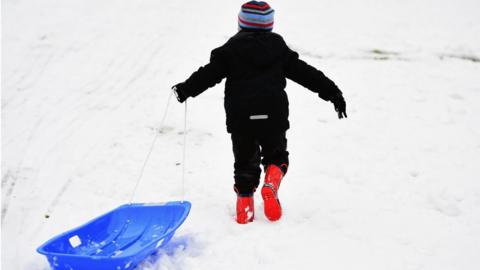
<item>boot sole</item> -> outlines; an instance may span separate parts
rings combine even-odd
[[[282,215],[282,209],[279,201],[274,191],[271,187],[265,186],[263,186],[261,191],[262,197],[264,201],[264,212],[266,217],[271,221],[276,221],[280,219]]]

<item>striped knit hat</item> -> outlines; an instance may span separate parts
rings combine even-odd
[[[270,7],[268,3],[261,1],[251,1],[242,5],[238,18],[239,25],[240,29],[255,29],[271,31],[273,29],[274,19],[274,10]]]

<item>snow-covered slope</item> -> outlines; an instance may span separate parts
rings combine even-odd
[[[369,0],[279,1],[269,2],[276,10],[276,30],[308,62],[322,70],[340,86],[347,100],[348,120],[337,120],[332,105],[290,81],[287,90],[290,98],[292,127],[288,134],[291,166],[280,193],[285,213],[281,222],[271,224],[263,217],[260,195],[256,197],[256,221],[245,226],[235,224],[231,145],[224,126],[222,83],[188,103],[188,144],[185,198],[193,203],[191,214],[166,251],[144,263],[139,269],[361,269],[376,270],[395,269],[470,270],[480,268],[480,230],[480,63],[480,3],[476,0]],[[53,235],[78,225],[129,200],[150,143],[159,127],[168,99],[170,86],[182,80],[208,60],[211,49],[224,43],[236,30],[236,17],[241,1],[4,0],[2,11],[2,268],[8,270],[44,270],[49,266],[34,249]],[[139,202],[171,201],[181,199],[181,156],[184,107],[172,100],[164,128],[156,144],[135,199]]]

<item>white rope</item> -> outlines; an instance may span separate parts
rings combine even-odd
[[[143,163],[140,173],[136,182],[136,184],[130,198],[129,203],[130,204],[131,204],[135,196],[141,180],[143,176],[145,168],[147,164],[151,154],[153,151],[155,143],[158,138],[160,133],[162,133],[162,128],[163,130],[165,120],[168,112],[168,110],[172,95],[173,95],[173,91],[172,91],[169,96],[162,120],[161,121],[160,127],[158,131],[154,137],[150,146],[149,151]],[[183,198],[182,196],[182,200],[183,202]]]
[[[181,199],[182,203],[184,201],[185,191],[185,181],[186,161],[186,153],[187,133],[187,101],[185,101],[184,121],[184,129],[183,136],[184,134],[183,152],[183,156],[182,167],[183,165],[182,172],[182,188]]]

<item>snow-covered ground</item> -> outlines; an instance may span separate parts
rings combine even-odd
[[[288,85],[292,127],[288,134],[291,165],[280,192],[285,214],[279,223],[270,223],[263,216],[260,195],[256,195],[256,221],[244,227],[235,223],[231,144],[224,126],[223,83],[188,102],[188,144],[185,198],[194,204],[190,215],[160,258],[151,258],[137,268],[147,270],[170,269],[266,269],[471,270],[480,269],[480,23],[479,0],[329,0],[277,1],[269,1],[276,10],[276,31],[311,64],[322,70],[340,86],[347,100],[348,120],[337,120],[332,106],[291,81]],[[171,87],[208,61],[210,50],[224,43],[236,30],[236,16],[242,1],[4,0],[2,6],[2,265],[4,270],[47,270],[47,261],[34,251],[45,240],[128,201],[151,142],[160,125]],[[160,202],[180,199],[183,116],[184,107],[172,100],[164,128],[157,142],[135,198],[136,202]]]

